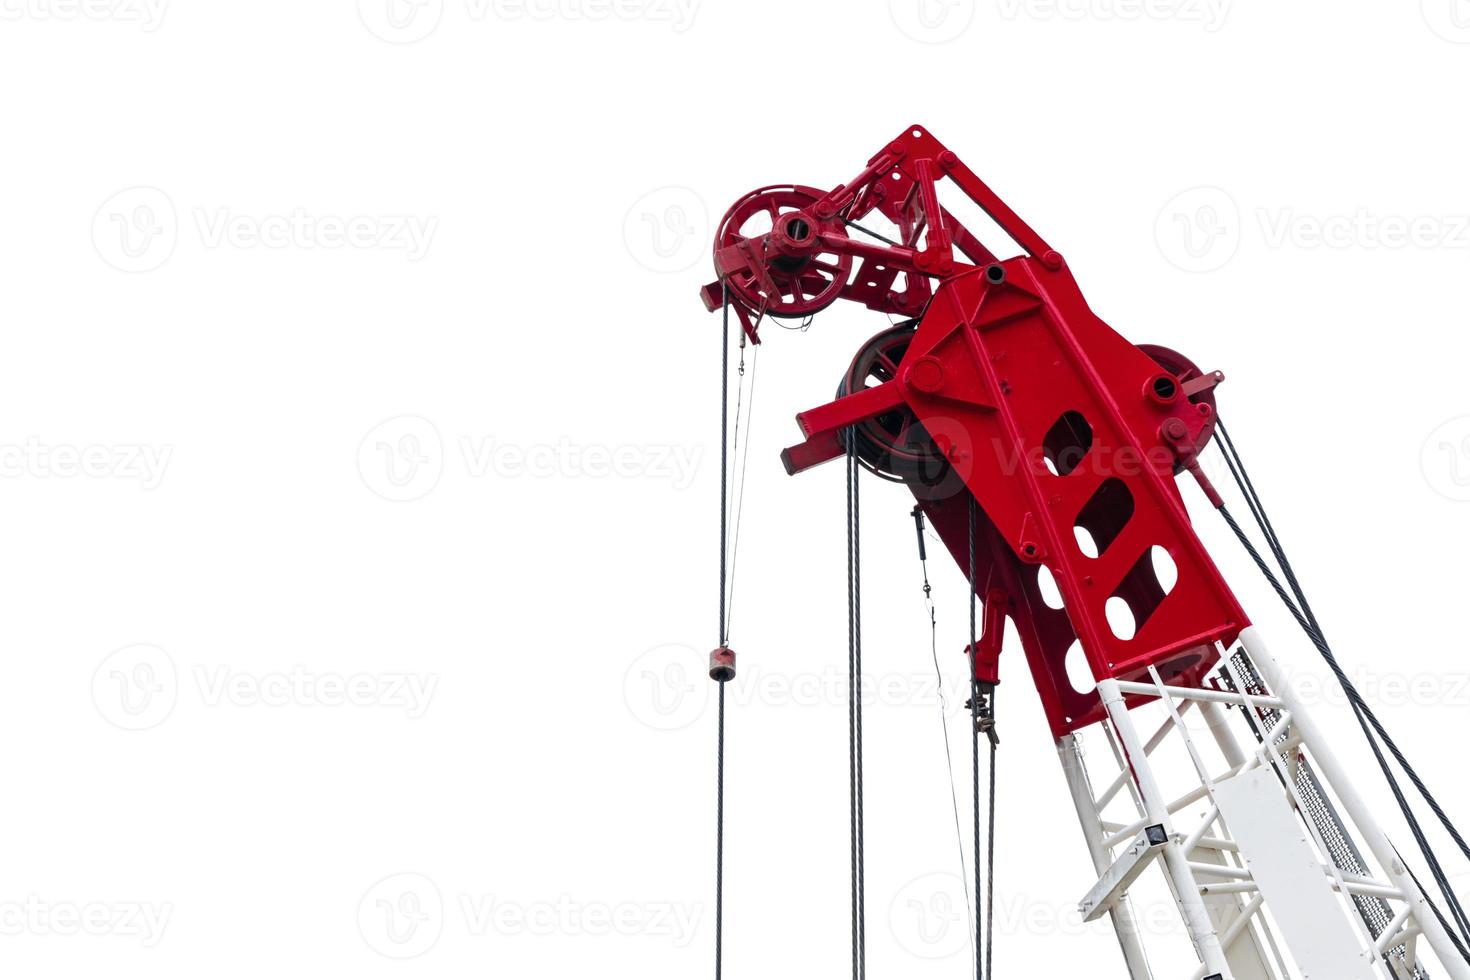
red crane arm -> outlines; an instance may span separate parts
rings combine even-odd
[[[852,433],[865,466],[906,481],[962,569],[969,569],[969,500],[977,502],[977,592],[1013,619],[1053,730],[1059,736],[1103,718],[1093,685],[1070,682],[1067,659],[1081,655],[1093,678],[1136,679],[1155,667],[1166,682],[1194,683],[1215,662],[1214,643],[1230,644],[1249,622],[1191,527],[1175,477],[1187,469],[1214,498],[1195,460],[1215,428],[1214,386],[1220,380],[1169,350],[1132,345],[1091,311],[1064,260],[961,161],[923,128],[915,125],[874,155],[854,180],[825,192],[798,184],[762,188],[739,200],[724,217],[713,251],[718,280],[701,291],[708,309],[729,303],[754,341],[763,316],[806,317],[841,298],[912,319],[873,338],[853,363],[838,399],[797,416],[805,440],[782,455],[792,473],[844,454],[844,433]],[[964,194],[1021,247],[1022,254],[1000,261],[939,200],[950,184]],[[876,212],[897,227],[896,238],[871,242],[850,236],[849,227]]]

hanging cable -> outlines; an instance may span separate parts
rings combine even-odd
[[[723,915],[724,791],[725,737],[725,682],[720,682],[718,700],[717,796],[717,832],[715,936],[715,979],[720,980],[722,973]]]
[[[1334,674],[1345,693],[1386,780],[1460,932],[1445,928],[1461,956],[1470,962],[1470,923],[1392,770],[1379,745],[1380,738],[1463,853],[1470,857],[1466,842],[1336,660],[1242,461],[1223,424],[1217,424],[1221,437],[1221,450],[1232,476],[1292,591],[1290,596],[1237,522],[1223,505],[1218,508],[1231,529]],[[1431,901],[1435,913],[1443,922],[1443,916]]]
[[[731,473],[731,491],[735,498],[733,528],[729,559],[729,577],[725,619],[725,642],[728,643],[733,617],[741,529],[743,520],[746,475],[750,454],[750,424],[758,371],[760,348],[757,344],[753,352],[749,386],[749,399],[744,399],[744,383],[740,384],[737,391],[736,416],[732,453],[737,458],[736,471]],[[745,341],[743,333],[740,346],[741,354],[738,372],[743,380],[745,373]],[[744,400],[746,443],[742,451],[740,443],[740,434],[742,426],[740,411]]]
[[[737,393],[733,446],[729,431],[729,386],[730,300],[728,283],[722,279],[721,403],[721,475],[719,529],[719,647],[710,654],[709,676],[718,682],[717,777],[715,943],[715,979],[721,980],[723,941],[723,886],[726,696],[726,684],[735,677],[735,654],[729,647],[730,624],[733,611],[735,573],[749,453],[749,421],[753,406],[759,351],[757,346],[751,375],[749,403],[744,400],[745,353],[746,337],[741,335],[739,373],[741,380]],[[741,405],[745,403],[747,442],[743,457],[740,453]],[[734,489],[729,462],[733,451],[740,465],[738,491]],[[736,497],[735,526],[733,542],[730,535],[729,501],[732,491]]]
[[[735,675],[735,657],[728,647],[727,591],[728,487],[727,479],[729,447],[728,435],[729,323],[729,296],[727,283],[722,281],[721,408],[721,471],[719,533],[719,646],[710,656],[709,676],[718,682],[716,841],[715,952],[715,979],[721,980],[723,944],[723,888],[726,690],[726,683]]]
[[[985,635],[982,647],[977,615],[979,588],[977,562],[978,503],[972,495],[968,501],[968,567],[970,591],[970,643],[968,648],[971,683],[971,698],[967,706],[970,710],[972,727],[975,880],[974,893],[974,917],[978,924],[983,921],[983,942],[977,933],[975,944],[975,974],[978,980],[993,976],[993,953],[996,790],[996,761],[999,741],[995,725],[994,696],[998,678],[997,666],[1007,601],[1004,591],[992,589],[989,575],[985,584]],[[984,859],[985,883],[981,883],[980,738],[983,733],[988,743],[988,789],[986,846]],[[983,916],[980,904],[984,896]]]
[[[865,978],[865,902],[864,859],[861,672],[861,618],[859,473],[856,433],[849,429],[843,434],[847,452],[847,545],[849,656],[849,719],[850,825],[852,972],[854,980]]]
[[[985,931],[985,977],[994,978],[992,959],[993,953],[994,902],[995,893],[994,882],[995,847],[996,781],[996,764],[998,741],[992,728],[990,732],[989,769],[989,790],[988,813],[986,908]],[[993,713],[993,692],[992,694],[991,710]]]
[[[960,868],[960,876],[965,894],[967,923],[971,945],[975,943],[977,934],[970,894],[970,885],[966,873],[963,834],[960,817],[951,743],[948,725],[948,699],[945,693],[945,684],[937,652],[937,620],[931,585],[927,575],[927,554],[925,542],[925,523],[921,506],[916,504],[911,513],[915,523],[926,609],[931,629],[931,658],[935,672],[946,763]]]
[[[729,365],[729,323],[730,301],[727,282],[722,279],[721,408],[721,448],[719,534],[719,613],[718,634],[721,647],[725,646],[727,638],[727,568],[728,514],[729,401],[728,397]]]
[[[976,501],[972,495],[967,500],[967,530],[969,597],[969,641],[971,698],[968,705],[971,715],[973,824],[974,886],[973,899],[975,906],[973,915],[977,924],[982,921],[981,845],[980,774],[981,693],[974,661],[978,647],[977,622],[977,571],[976,540],[977,526]],[[983,947],[977,930],[975,941],[975,973],[977,980],[984,980],[986,973],[983,967]]]

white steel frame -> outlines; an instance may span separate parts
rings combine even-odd
[[[1217,782],[1264,765],[1276,770],[1322,867],[1361,946],[1356,950],[1374,976],[1389,980],[1412,980],[1421,939],[1434,952],[1434,979],[1470,980],[1470,967],[1459,957],[1443,927],[1349,779],[1349,775],[1253,627],[1241,632],[1240,643],[1269,694],[1252,693],[1223,647],[1218,672],[1230,678],[1229,689],[1187,688],[1163,684],[1155,669],[1146,681],[1103,680],[1096,686],[1109,718],[1101,727],[1116,765],[1106,790],[1095,795],[1076,732],[1058,741],[1058,750],[1096,873],[1106,879],[1120,851],[1132,846],[1146,826],[1162,824],[1168,836],[1159,859],[1201,965],[1190,978],[1294,980],[1300,976],[1266,912],[1270,912],[1213,797]],[[1367,878],[1336,867],[1297,790],[1296,767],[1304,757],[1338,804],[1343,825],[1378,871]],[[1171,801],[1163,795],[1150,756],[1169,736],[1178,736],[1192,761],[1197,788]],[[1143,942],[1125,897],[1108,908],[1132,980],[1153,980]],[[1258,709],[1278,709],[1279,721],[1258,743],[1243,749],[1221,705],[1234,705],[1254,718]],[[1141,736],[1123,699],[1131,694],[1156,697],[1169,713],[1162,727],[1146,740]],[[1350,896],[1370,896],[1387,901],[1393,914],[1387,928],[1376,939],[1346,899]],[[1182,717],[1192,709],[1199,712],[1228,768],[1211,772]],[[1103,812],[1126,788],[1138,817],[1128,822],[1104,819]],[[1196,826],[1175,827],[1174,816],[1193,804],[1209,800],[1206,818]],[[1243,979],[1233,973],[1231,961],[1249,966]],[[1390,963],[1387,953],[1402,947],[1406,955]]]

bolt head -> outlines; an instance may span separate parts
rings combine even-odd
[[[936,358],[926,356],[917,360],[906,372],[906,380],[911,386],[924,393],[933,394],[941,390],[944,382],[944,373],[942,365]]]

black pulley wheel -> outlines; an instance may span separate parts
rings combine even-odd
[[[906,404],[854,426],[858,459],[864,467],[884,479],[909,485],[922,499],[937,499],[951,495],[963,486],[952,467],[939,451],[925,428]],[[895,325],[872,338],[859,350],[838,390],[839,397],[882,384],[895,379],[917,328],[917,321],[911,320]]]

